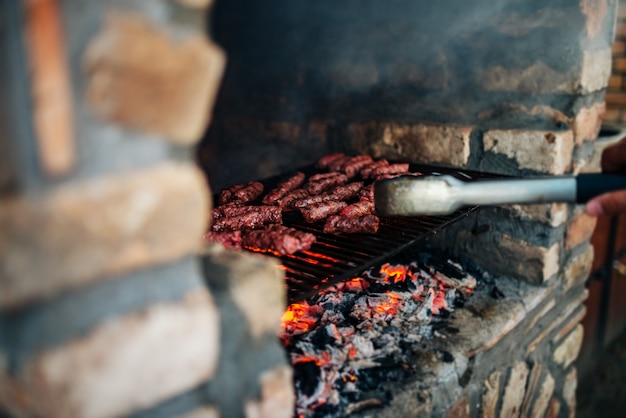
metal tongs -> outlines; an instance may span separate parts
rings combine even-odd
[[[584,203],[596,196],[616,190],[626,189],[626,174],[593,174],[522,179],[517,178],[481,180],[470,182],[460,180],[450,175],[405,176],[377,181],[374,186],[374,196],[377,214],[385,216],[447,215],[464,206],[510,204],[531,204],[560,202],[575,203]]]

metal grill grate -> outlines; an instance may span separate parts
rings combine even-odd
[[[355,234],[329,234],[323,232],[323,222],[312,224],[306,223],[297,212],[285,213],[283,217],[283,224],[315,235],[318,239],[309,250],[279,257],[286,275],[287,294],[290,303],[302,300],[315,294],[326,287],[355,277],[371,267],[382,263],[393,256],[424,239],[429,235],[470,213],[476,208],[465,208],[447,216],[393,217],[382,217],[378,232],[374,234],[359,233]],[[466,181],[498,177],[494,175],[434,166],[412,164],[410,170],[429,174],[449,174]],[[273,188],[283,175],[262,181],[268,190]],[[300,169],[308,175],[315,174],[315,168],[311,166]]]

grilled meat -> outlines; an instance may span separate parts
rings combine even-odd
[[[281,225],[270,225],[264,229],[245,232],[242,238],[242,245],[264,250],[271,250],[277,252],[282,255],[292,254],[298,251],[309,249],[316,240],[315,235]]]
[[[329,190],[337,186],[342,185],[347,183],[348,179],[346,175],[342,173],[336,173],[330,176],[321,178],[314,180],[308,180],[304,187],[307,192],[312,195],[317,195]]]
[[[390,164],[389,163],[386,159],[382,159],[373,162],[367,165],[361,169],[359,175],[360,173],[361,178],[366,179],[370,178],[370,173],[371,175],[372,171],[376,169]]]
[[[348,178],[352,178],[356,176],[362,168],[373,162],[372,156],[366,155],[360,155],[358,156],[352,157],[345,161],[341,167],[340,171],[346,174]]]
[[[355,197],[362,188],[363,184],[362,182],[355,182],[344,185],[338,186],[328,192],[318,195],[306,197],[298,200],[294,203],[294,207],[300,208],[319,203],[333,200],[338,201],[346,201]]]
[[[370,172],[369,177],[374,179],[383,175],[390,174],[397,175],[404,174],[408,173],[409,169],[409,163],[397,163],[395,164],[390,164],[381,166],[375,168]]]
[[[242,244],[242,240],[241,231],[230,231],[218,232],[210,231],[204,235],[204,239],[208,241],[218,243],[228,248],[235,249],[241,248]]]
[[[280,207],[274,206],[258,206],[259,209],[247,212],[240,215],[228,217],[223,217],[215,220],[211,228],[216,232],[257,229],[271,223],[282,223],[282,212]]]
[[[305,198],[310,195],[306,190],[302,189],[295,189],[284,196],[277,201],[278,206],[284,211],[288,211],[293,210],[295,202],[301,199]]]
[[[339,159],[345,157],[345,154],[338,152],[339,153],[335,153],[327,155],[319,159],[317,163],[317,167],[324,170],[328,169],[329,164],[334,161]]]
[[[375,209],[375,205],[373,200],[361,200],[342,209],[339,213],[340,216],[349,217],[354,217],[361,216],[373,213]]]
[[[374,215],[369,214],[357,217],[347,217],[339,215],[329,216],[325,223],[323,231],[326,233],[336,233],[340,232],[349,233],[374,233],[378,231],[380,219]]]
[[[234,192],[234,199],[235,199],[243,203],[247,203],[252,201],[259,197],[263,191],[264,186],[261,182],[251,181],[242,188]]]
[[[277,204],[278,200],[286,195],[286,194],[302,185],[305,179],[305,174],[301,172],[298,172],[293,175],[280,183],[276,188],[272,190],[262,199],[262,203],[268,205]]]
[[[311,223],[324,219],[331,215],[334,215],[347,206],[347,203],[342,201],[328,201],[307,206],[300,209],[305,221]]]
[[[243,184],[237,184],[225,189],[224,189],[219,192],[217,201],[221,205],[225,204],[232,201],[234,197],[234,193],[238,190],[242,189],[245,185]]]

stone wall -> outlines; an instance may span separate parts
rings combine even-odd
[[[290,415],[292,408],[290,375],[275,336],[283,304],[282,278],[272,262],[250,258],[258,272],[255,285],[236,282],[220,287],[208,286],[218,278],[232,276],[228,266],[206,268],[199,260],[203,252],[202,237],[208,225],[211,205],[210,189],[204,173],[195,166],[193,148],[206,128],[225,64],[225,53],[205,36],[210,1],[183,0],[117,1],[36,0],[0,2],[1,83],[3,87],[0,194],[0,414],[21,417],[191,416],[196,417],[236,416],[246,414],[251,417]],[[257,344],[252,354],[264,360],[242,380],[247,389],[237,405],[222,403],[221,382],[228,376],[244,376],[247,364],[238,363],[233,347],[244,342]],[[269,323],[251,321],[249,311],[219,296],[230,286],[246,288],[243,293],[261,295],[257,309],[268,310]],[[227,369],[223,360],[234,357],[234,363]]]

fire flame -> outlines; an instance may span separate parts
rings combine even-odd
[[[383,281],[396,283],[401,282],[405,280],[407,275],[407,270],[405,266],[399,265],[393,265],[393,266],[387,263],[380,267],[380,273],[383,277]]]
[[[287,331],[293,333],[302,333],[307,331],[317,322],[317,318],[312,317],[309,315],[311,306],[306,303],[295,303],[288,306],[281,319],[282,328]]]

